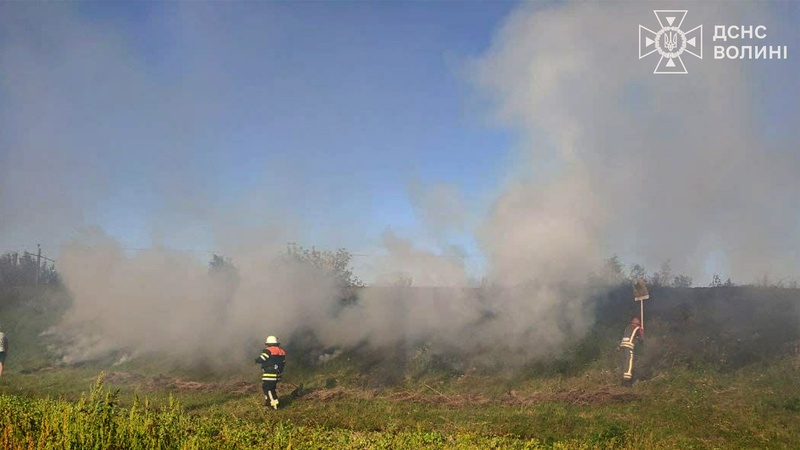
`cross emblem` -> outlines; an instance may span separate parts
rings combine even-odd
[[[653,74],[684,74],[688,73],[681,57],[685,52],[702,60],[702,24],[686,32],[682,31],[680,27],[687,13],[687,10],[653,10],[661,28],[658,32],[653,31],[639,24],[639,60],[655,52],[659,53],[660,57]]]

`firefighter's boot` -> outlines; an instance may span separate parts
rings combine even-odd
[[[278,405],[279,403],[278,399],[273,397],[272,392],[270,392],[268,393],[270,402],[269,402],[271,407],[276,410],[278,409]]]

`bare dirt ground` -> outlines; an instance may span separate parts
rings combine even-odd
[[[148,389],[163,389],[181,391],[205,391],[220,390],[236,394],[246,394],[259,392],[260,388],[259,384],[242,381],[210,382],[203,382],[188,380],[178,377],[171,377],[163,375],[159,375],[149,378],[140,374],[125,372],[107,372],[104,377],[105,382],[111,384],[141,384]]]
[[[304,399],[320,401],[329,401],[347,398],[367,399],[382,398],[397,401],[450,406],[498,404],[512,406],[528,406],[546,402],[562,402],[583,405],[592,405],[632,401],[637,400],[639,396],[624,389],[603,388],[596,390],[575,389],[549,393],[537,392],[523,395],[515,391],[510,391],[498,398],[492,398],[477,394],[461,394],[447,395],[436,392],[405,391],[388,393],[384,391],[370,390],[353,390],[340,388],[314,390],[302,395]]]

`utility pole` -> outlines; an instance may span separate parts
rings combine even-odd
[[[39,285],[41,278],[41,261],[43,260],[48,261],[54,265],[56,261],[45,256],[42,256],[41,245],[37,243],[37,254],[35,255],[25,251],[22,253],[28,257],[36,256],[37,267],[35,277],[35,284]]]
[[[36,274],[35,283],[38,287],[39,283],[41,264],[41,248],[40,244],[37,244],[37,267]]]

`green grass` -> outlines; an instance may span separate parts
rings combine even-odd
[[[259,420],[241,419],[232,414],[189,415],[172,396],[168,402],[157,406],[148,399],[141,400],[137,397],[128,408],[118,407],[117,392],[104,389],[100,377],[89,393],[84,395],[76,402],[48,399],[32,399],[20,396],[0,394],[0,434],[4,448],[120,448],[143,449],[170,448],[200,449],[215,448],[320,448],[324,447],[349,448],[542,448],[540,441],[522,439],[512,436],[485,436],[472,432],[460,432],[449,435],[419,428],[410,430],[356,430],[324,426],[295,425],[290,418],[281,417],[279,412],[268,412],[261,410]]]
[[[527,398],[540,396],[542,401],[526,405],[508,404],[508,381],[486,377],[416,380],[391,388],[370,390],[348,383],[335,387],[341,396],[329,399],[319,396],[330,373],[310,373],[303,381],[310,394],[295,398],[285,397],[280,411],[264,410],[260,394],[237,394],[224,387],[198,392],[147,386],[148,377],[94,386],[89,394],[83,392],[98,372],[88,368],[50,370],[34,374],[14,373],[0,379],[0,421],[7,448],[113,448],[287,448],[381,448],[793,448],[800,439],[800,386],[794,381],[799,368],[797,359],[788,358],[766,367],[751,366],[732,373],[676,368],[627,389],[615,386],[615,374],[596,369],[575,377],[538,378],[513,382],[515,395]],[[609,393],[630,395],[623,401],[575,401],[570,393]],[[481,402],[469,402],[485,386]]]
[[[686,325],[675,335],[653,336],[640,350],[644,361],[653,360],[648,377],[631,388],[619,387],[614,344],[617,329],[601,330],[574,346],[567,356],[531,364],[519,370],[489,376],[477,371],[456,372],[421,359],[406,366],[387,387],[380,387],[380,364],[338,358],[321,367],[289,366],[282,388],[282,408],[278,411],[265,410],[258,386],[258,367],[248,361],[232,368],[203,370],[157,355],[144,356],[116,366],[112,360],[62,367],[49,354],[40,332],[55,323],[64,307],[40,292],[6,291],[0,321],[12,339],[6,371],[0,379],[0,449],[37,448],[227,448],[477,448],[620,449],[795,448],[800,440],[800,355],[788,354],[737,366],[709,364],[711,354],[701,354],[695,361],[680,354],[667,364],[656,355],[667,354],[658,339],[671,343],[679,336],[698,331]],[[156,381],[160,378],[206,383],[201,391]],[[288,396],[291,385],[303,385],[302,396]],[[101,385],[96,380],[104,370],[107,376]],[[667,323],[653,329],[669,329]],[[251,390],[239,389],[244,382]]]

